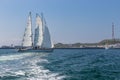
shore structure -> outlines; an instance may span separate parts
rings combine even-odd
[[[28,17],[27,28],[26,26],[25,30],[22,42],[22,48],[19,49],[19,51],[38,51],[36,52],[41,51],[53,51],[53,47],[54,47],[52,42],[50,33],[48,28],[47,25],[45,18],[44,18],[42,13],[41,12],[41,16],[38,14],[36,14],[36,25],[35,32],[33,35],[32,28],[32,21],[31,12],[30,12]]]

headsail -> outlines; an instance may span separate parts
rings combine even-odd
[[[34,43],[34,47],[41,47],[43,40],[43,29],[41,17],[37,14],[36,15],[36,26],[35,30]]]
[[[33,43],[32,42],[32,24],[31,13],[30,11],[28,18],[27,27],[26,26],[25,30],[23,38],[22,45],[24,47],[31,47]]]
[[[53,45],[51,39],[50,33],[46,23],[45,17],[44,19],[43,14],[41,14],[42,18],[43,28],[43,39],[42,48],[53,48]]]

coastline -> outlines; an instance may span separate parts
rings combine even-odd
[[[87,47],[85,48],[52,48],[55,49],[106,49],[103,47]],[[0,48],[1,49],[19,49],[17,48]],[[112,49],[120,49],[120,48],[109,48]]]

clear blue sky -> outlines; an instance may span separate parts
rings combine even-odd
[[[110,38],[111,38],[111,30],[112,22],[116,23],[115,24],[115,36],[116,38],[120,38],[120,0],[1,0],[0,3],[0,45],[7,44],[12,44],[10,43],[16,44],[20,44],[22,39],[23,33],[26,26],[27,19],[29,11],[33,12],[32,13],[33,23],[33,27],[35,27],[35,14],[43,12],[47,22],[53,41],[53,42],[57,43],[58,42],[68,43],[83,42],[97,42],[103,39]]]

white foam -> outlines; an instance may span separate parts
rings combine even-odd
[[[16,72],[15,71],[15,75],[19,75],[24,76],[25,74],[25,72],[20,70]]]
[[[1,61],[14,60],[23,58],[27,56],[31,56],[31,54],[29,53],[25,53],[27,54],[18,54],[12,55],[0,56],[0,61]]]
[[[28,62],[33,65],[28,67],[30,68],[28,74],[29,72],[28,76],[29,74],[29,78],[26,79],[29,80],[61,80],[66,77],[64,76],[60,76],[59,73],[52,73],[50,70],[46,69],[41,65],[40,64],[39,66],[35,63],[40,62],[38,63],[43,62],[47,62],[45,63],[49,62],[45,59],[34,59],[36,60],[26,61]],[[30,76],[30,75],[34,75],[35,76]]]
[[[32,53],[23,53],[25,54],[21,53],[23,54],[10,55],[4,56],[0,56],[0,61],[13,60],[21,59],[20,61],[17,69],[16,64],[10,64],[13,66],[9,67],[11,65],[4,64],[6,65],[1,65],[0,68],[3,69],[1,73],[0,71],[0,76],[12,75],[15,76],[27,76],[27,79],[24,80],[61,80],[67,76],[61,75],[58,74],[60,73],[54,73],[49,70],[50,69],[43,68],[45,67],[41,64],[38,65],[38,63],[46,63],[46,64],[50,62],[48,60],[43,58],[43,57],[47,55],[45,54],[38,54],[34,53],[36,54]],[[24,57],[27,57],[28,56],[32,56],[30,58],[26,58]],[[24,60],[21,60],[23,59],[21,58],[25,58]],[[21,67],[19,67],[20,64]],[[8,71],[8,75],[7,73]]]

